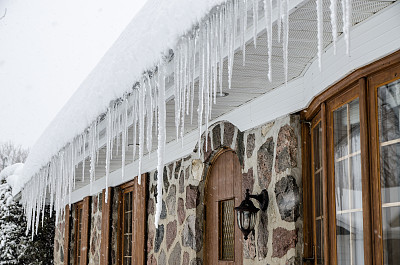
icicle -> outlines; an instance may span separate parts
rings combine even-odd
[[[283,30],[283,50],[284,64],[285,84],[287,84],[288,76],[288,49],[289,29],[289,14],[288,1],[290,0],[282,0],[282,8],[283,16],[282,14]]]
[[[85,167],[86,151],[86,133],[84,133],[82,137],[83,142],[82,145],[82,151],[83,155],[82,158],[83,156],[82,163],[82,182],[84,182],[85,176]]]
[[[122,151],[122,156],[121,175],[122,179],[124,179],[125,175],[125,171],[126,153],[126,145],[128,130],[128,102],[126,98],[125,98],[122,104],[123,112],[123,116],[122,135],[122,148],[121,153]]]
[[[106,172],[105,181],[106,199],[107,197],[108,183],[110,168],[111,151],[112,133],[112,115],[110,107],[107,112],[107,117],[106,115],[107,120],[106,135],[106,166],[105,164]]]
[[[243,63],[243,67],[245,64],[246,46],[246,39],[247,21],[247,0],[243,0],[243,4],[244,6],[242,8],[242,17],[241,19],[242,23],[241,27],[242,33],[242,47]]]
[[[165,100],[165,71],[163,65],[162,68],[158,67],[159,72],[158,103],[158,147],[157,151],[158,159],[157,170],[158,174],[157,183],[157,194],[156,207],[155,222],[155,226],[158,227],[160,216],[162,209],[163,175],[165,146],[166,134],[165,126],[166,126],[165,119],[166,121]]]
[[[264,8],[266,24],[267,34],[268,58],[268,79],[271,83],[272,81],[272,0],[264,0]]]
[[[336,51],[337,33],[338,35],[337,28],[337,0],[331,0],[330,8],[331,14],[332,35],[333,39],[334,54],[336,55]]]
[[[278,41],[280,44],[281,40],[281,34],[282,18],[282,0],[277,0],[277,12],[278,18],[277,16],[278,33]]]
[[[257,37],[258,29],[258,6],[259,4],[258,0],[253,0],[253,37],[254,47],[256,48]]]
[[[196,80],[195,76],[196,72],[196,58],[197,42],[197,38],[198,36],[196,31],[194,38],[193,36],[193,58],[192,73],[192,77],[191,96],[191,108],[190,112],[191,118],[191,125],[193,121],[193,116],[194,100],[195,80]]]
[[[318,65],[321,72],[322,70],[322,62],[323,42],[323,11],[322,0],[316,0],[317,16],[318,37]]]
[[[145,99],[146,89],[144,85],[143,81],[142,81],[139,88],[139,156],[138,161],[138,183],[140,186],[141,182],[142,161],[143,156],[144,142],[144,111]]]
[[[133,126],[133,145],[132,143],[133,151],[133,159],[134,161],[136,156],[137,142],[137,132],[138,114],[138,103],[139,99],[138,94],[138,90],[136,89],[133,93],[133,106],[132,110]]]
[[[225,21],[226,5],[224,5],[220,13],[219,20],[220,25],[219,26],[219,39],[218,44],[219,58],[218,63],[219,69],[219,82],[220,94],[222,97],[223,90],[223,86],[222,88],[223,82],[223,67],[224,57],[223,53],[225,49],[224,50],[225,25],[224,23]]]
[[[351,0],[342,0],[343,18],[343,27],[344,37],[346,45],[346,54],[349,55],[350,53],[350,29],[352,22],[352,5]]]

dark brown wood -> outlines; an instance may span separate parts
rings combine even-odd
[[[88,264],[88,254],[90,250],[89,242],[90,234],[90,227],[91,211],[90,206],[91,196],[88,196],[83,199],[83,210],[82,215],[83,213],[82,220],[82,230],[81,257],[81,265],[85,265]]]
[[[134,204],[133,208],[134,212],[133,217],[134,220],[133,225],[134,225],[133,229],[134,233],[133,238],[133,264],[143,265],[146,264],[146,241],[147,207],[147,196],[148,178],[148,174],[142,174],[141,179],[141,184],[138,184],[138,178],[135,179],[134,188],[133,204]]]
[[[108,265],[110,261],[110,249],[111,229],[110,231],[111,225],[111,216],[112,212],[111,208],[112,204],[112,188],[110,187],[108,188],[108,192],[107,203],[106,200],[106,191],[107,190],[103,189],[102,194],[102,216],[101,239],[101,249],[100,264],[103,265]]]
[[[221,250],[219,237],[220,237],[219,204],[220,201],[227,200],[234,198],[235,206],[238,206],[241,202],[243,198],[242,189],[242,178],[240,162],[237,156],[232,150],[224,149],[215,155],[212,161],[206,177],[205,202],[206,207],[205,236],[206,241],[205,250],[207,254],[205,257],[205,264],[242,264],[243,260],[243,235],[238,228],[236,217],[235,220],[235,243],[234,247],[235,251],[235,256],[233,261],[220,260],[220,250]]]
[[[361,162],[362,184],[363,217],[364,241],[364,265],[372,265],[373,263],[372,235],[371,214],[371,203],[370,182],[369,171],[370,173],[369,164],[370,159],[369,156],[369,133],[368,110],[368,97],[367,93],[366,80],[364,77],[359,80],[360,100],[360,132],[361,154]]]
[[[302,137],[301,135],[302,143],[302,160],[304,165],[307,165],[302,167],[303,196],[303,201],[312,203],[304,203],[303,212],[303,229],[304,251],[304,257],[309,258],[313,257],[313,247],[314,243],[313,228],[313,208],[312,187],[311,168],[309,165],[311,165],[311,151],[310,126],[306,123],[302,123],[301,130],[302,128]]]
[[[341,80],[334,84],[328,88],[313,100],[309,106],[305,114],[305,118],[310,121],[317,113],[322,102],[326,102],[326,101],[340,93],[350,85],[357,83],[359,79],[372,74],[376,72],[384,70],[396,64],[400,61],[400,50],[399,50],[375,62],[361,68],[353,72]]]
[[[328,194],[329,189],[328,186],[328,153],[327,146],[328,142],[327,135],[327,119],[326,104],[322,102],[321,107],[321,113],[320,111],[321,119],[321,125],[322,133],[321,137],[322,159],[322,176],[323,194]],[[323,218],[324,233],[323,237],[324,247],[323,251],[324,253],[324,260],[326,264],[329,264],[330,258],[330,251],[329,244],[330,240],[329,219],[330,214],[329,213],[329,205],[328,196],[323,196],[323,210],[324,220]]]
[[[123,222],[122,224],[123,216],[123,196],[122,189],[117,189],[118,193],[117,195],[118,197],[117,202],[118,208],[118,212],[117,233],[117,248],[116,263],[118,264],[122,264],[122,258],[121,260],[122,252],[122,228]]]
[[[70,261],[69,255],[70,247],[69,249],[70,235],[70,210],[69,205],[66,205],[65,208],[64,217],[65,215],[64,232],[64,249],[63,247],[64,255],[64,265],[69,265]]]
[[[393,62],[390,69],[385,69],[372,75],[367,78],[369,110],[369,115],[370,129],[369,133],[370,167],[370,175],[371,207],[371,213],[372,219],[371,224],[373,232],[374,230],[372,241],[374,257],[374,264],[380,265],[384,264],[383,257],[383,249],[382,216],[380,170],[380,165],[378,119],[377,91],[380,86],[390,83],[400,78],[400,59],[397,59],[397,64]]]

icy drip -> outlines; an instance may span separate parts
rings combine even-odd
[[[317,15],[317,19],[318,37],[318,65],[321,72],[322,69],[322,62],[323,42],[323,13],[322,0],[316,0]]]
[[[285,82],[287,85],[288,75],[288,51],[289,31],[289,14],[288,1],[290,0],[282,0],[282,14],[283,34],[283,50],[284,68]]]
[[[264,0],[264,8],[266,24],[267,36],[268,64],[268,78],[271,83],[272,79],[272,0]]]
[[[350,53],[350,29],[352,22],[351,13],[352,15],[352,7],[351,0],[342,0],[343,23],[343,27],[344,37],[346,45],[346,54],[349,55]]]
[[[258,26],[258,9],[259,1],[257,0],[253,0],[253,38],[254,46],[256,47],[257,40]]]
[[[159,222],[162,209],[163,176],[164,168],[164,159],[166,136],[166,130],[165,126],[166,126],[165,122],[166,118],[165,95],[165,71],[163,66],[159,65],[158,82],[159,86],[158,87],[158,132],[158,146],[157,153],[158,159],[157,170],[158,174],[157,179],[157,197],[156,204],[155,221],[155,225],[157,228]]]
[[[336,54],[336,50],[337,34],[337,0],[331,0],[330,8],[331,16],[332,35],[333,39],[334,54]]]

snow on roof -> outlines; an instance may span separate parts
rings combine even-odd
[[[12,195],[14,196],[20,192],[26,182],[20,174],[23,169],[24,165],[23,163],[15,163],[15,164],[8,166],[1,171],[0,174],[0,181],[4,179],[6,179],[7,183],[11,186],[12,190]]]
[[[145,71],[154,67],[168,50],[176,46],[180,36],[191,30],[192,26],[197,23],[215,6],[226,1],[222,0],[175,0],[169,1],[149,0],[141,10],[133,19],[127,27],[70,99],[53,120],[32,148],[22,172],[22,178],[25,183],[44,166],[50,161],[51,157],[55,155],[76,136],[80,134],[100,115],[106,112],[111,101],[121,97],[132,88],[133,84],[137,82]]]

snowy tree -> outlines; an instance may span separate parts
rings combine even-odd
[[[28,154],[28,150],[16,145],[11,142],[0,142],[0,171],[1,171],[6,167],[13,164],[18,163],[24,162],[26,159]]]
[[[24,216],[22,207],[13,199],[10,186],[5,181],[5,179],[1,179],[0,190],[0,264],[21,264],[19,261],[21,254],[25,252],[29,238],[25,235],[26,229],[26,222]]]

